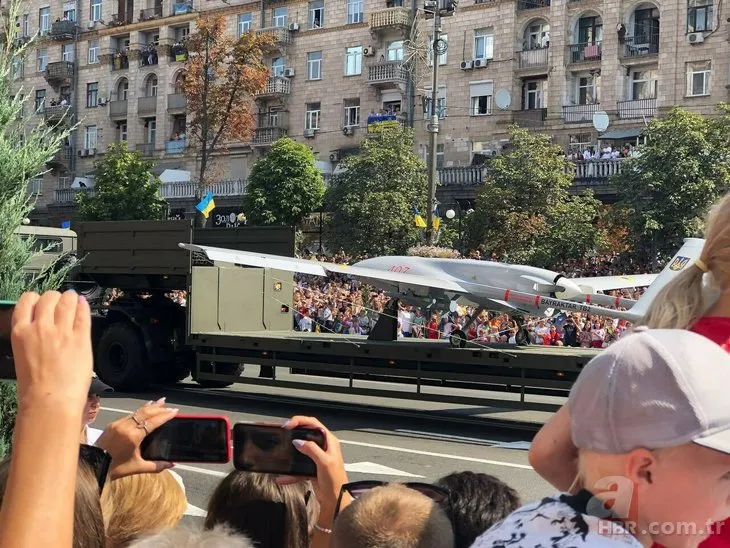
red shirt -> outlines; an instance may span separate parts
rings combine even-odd
[[[730,353],[730,318],[726,317],[716,317],[712,316],[702,318],[695,323],[691,330],[708,338],[725,349]],[[719,530],[699,544],[699,548],[730,548],[730,518],[722,524]],[[660,545],[655,543],[652,548],[664,548]]]

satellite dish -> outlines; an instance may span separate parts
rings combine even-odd
[[[497,107],[501,110],[506,110],[510,108],[511,102],[511,96],[510,92],[506,89],[500,89],[495,96],[495,102]]]
[[[603,132],[608,128],[610,123],[608,114],[604,111],[598,111],[594,113],[592,121],[593,122],[593,126],[599,133]]]

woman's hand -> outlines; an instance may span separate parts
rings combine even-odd
[[[140,447],[145,437],[152,432],[175,417],[179,410],[164,407],[165,397],[155,402],[149,402],[137,410],[133,415],[122,418],[108,425],[97,441],[96,446],[105,450],[111,455],[112,461],[109,474],[112,480],[131,475],[143,473],[157,473],[173,467],[174,463],[163,461],[147,461],[142,458]],[[141,425],[146,425],[146,431]]]

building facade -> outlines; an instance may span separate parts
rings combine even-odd
[[[186,57],[185,40],[202,12],[214,11],[225,15],[230,33],[254,32],[274,34],[277,44],[266,56],[272,72],[266,88],[257,98],[258,126],[249,143],[234,144],[220,161],[225,179],[213,191],[235,209],[251,166],[275,139],[286,134],[311,146],[324,173],[331,173],[343,156],[357,150],[360,142],[376,129],[370,122],[393,118],[416,129],[416,151],[426,158],[432,58],[428,51],[433,21],[423,15],[423,5],[401,0],[226,1],[218,0],[85,0],[69,1],[27,0],[17,21],[21,38],[40,34],[24,58],[15,61],[17,83],[33,95],[33,111],[23,114],[56,123],[61,115],[80,124],[69,142],[49,165],[50,172],[31,186],[38,195],[37,215],[64,216],[79,186],[93,186],[93,165],[110,143],[122,140],[157,162],[159,173],[166,174],[163,194],[179,214],[192,207],[193,185],[172,180],[178,174],[195,173],[196,154],[185,138],[186,102],[182,87]],[[462,187],[481,180],[480,160],[503,149],[511,123],[549,134],[569,152],[581,152],[587,147],[634,144],[645,124],[674,104],[711,116],[716,103],[729,99],[730,31],[721,3],[711,0],[462,0],[454,16],[441,18],[442,52],[439,57],[438,108],[441,120],[437,152],[442,186]],[[578,166],[577,179],[587,183],[621,169],[619,159]]]

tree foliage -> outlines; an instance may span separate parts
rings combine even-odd
[[[32,42],[20,48],[14,45],[18,30],[14,22],[21,12],[22,0],[12,0],[4,16],[0,10],[0,30],[6,34],[5,44],[0,45],[0,300],[15,300],[25,291],[31,290],[40,292],[58,287],[66,276],[69,268],[51,264],[38,274],[28,276],[24,270],[34,254],[35,242],[33,238],[19,238],[16,232],[33,209],[34,203],[26,191],[29,180],[42,174],[45,163],[54,156],[69,133],[69,129],[51,128],[42,123],[34,124],[20,119],[20,114],[24,107],[26,112],[32,112],[32,90],[14,85],[12,74],[13,56],[24,57]],[[14,383],[0,381],[0,458],[5,456],[10,448],[17,409],[17,400]]]
[[[530,134],[527,130],[512,127],[508,150],[493,159],[485,185],[479,192],[474,213],[467,217],[467,238],[470,248],[483,246],[488,254],[495,254],[500,260],[546,267],[568,259],[580,257],[602,244],[603,231],[594,226],[600,203],[592,195],[572,196],[569,191],[572,181],[570,166],[561,147],[552,143],[547,136]]]
[[[611,178],[623,206],[629,210],[629,238],[636,249],[649,259],[672,256],[682,244],[684,238],[701,236],[704,228],[704,218],[710,206],[730,188],[730,162],[728,145],[730,140],[730,110],[727,104],[720,104],[719,109],[720,117],[709,118],[675,107],[668,114],[666,118],[653,120],[644,132],[648,142],[638,149],[638,156],[624,161],[622,172]]]
[[[159,197],[160,180],[153,173],[154,162],[142,159],[137,151],[128,151],[126,142],[110,145],[103,159],[96,163],[96,172],[94,193],[80,192],[77,196],[80,216],[86,221],[135,220],[158,220],[163,218],[167,203]]]
[[[186,62],[185,91],[187,98],[187,119],[186,134],[193,138],[195,146],[199,148],[200,161],[198,177],[200,187],[213,182],[212,155],[225,150],[228,143],[235,141],[249,141],[255,129],[255,117],[254,96],[265,89],[269,75],[269,69],[264,62],[264,52],[273,42],[271,35],[258,35],[254,32],[244,32],[236,40],[228,32],[224,15],[203,15],[196,22],[197,29],[187,37],[188,58]]]
[[[315,165],[315,156],[308,146],[296,142],[290,138],[284,137],[274,142],[268,153],[254,164],[249,177],[243,207],[249,221],[255,225],[262,224],[266,225],[273,224],[292,226],[299,224],[302,219],[320,207],[325,193],[325,187],[322,175]]]
[[[325,206],[331,215],[327,232],[330,249],[345,249],[351,255],[372,255],[405,254],[408,248],[421,242],[423,231],[415,226],[412,208],[417,207],[424,216],[428,193],[428,188],[424,162],[413,152],[413,133],[412,129],[399,127],[385,129],[377,138],[363,140],[360,155],[347,156],[340,164],[341,172],[334,177],[325,197]]]

